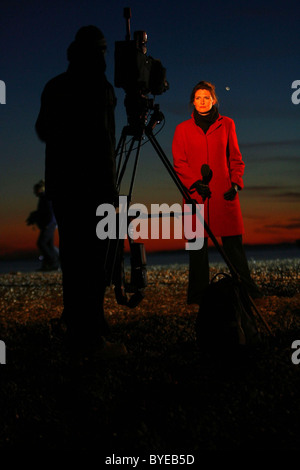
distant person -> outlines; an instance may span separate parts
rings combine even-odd
[[[54,236],[57,225],[53,211],[52,204],[45,194],[45,184],[43,180],[41,180],[33,186],[34,194],[39,198],[37,210],[30,213],[30,214],[26,221],[27,225],[37,225],[40,230],[40,233],[37,241],[37,245],[43,258],[42,262],[41,271],[47,271],[58,270],[59,266],[59,257],[58,252],[54,244]]]
[[[231,262],[235,267],[249,293],[254,297],[260,296],[259,289],[251,278],[247,260],[242,242],[242,236],[244,229],[238,193],[243,187],[243,175],[245,166],[239,149],[234,120],[219,114],[217,103],[218,103],[214,85],[210,82],[202,81],[194,86],[191,94],[190,101],[194,106],[192,117],[177,126],[175,132],[172,147],[174,168],[185,187],[189,190],[191,197],[200,204],[204,204],[204,218],[215,237],[221,237],[224,250]],[[188,304],[200,304],[204,291],[209,284],[208,235],[205,231],[204,238],[204,245],[201,250],[189,250],[189,271]],[[208,164],[212,172],[209,184],[203,181],[201,170],[202,164]]]
[[[72,348],[83,352],[106,351],[114,346],[105,340],[110,331],[104,315],[105,275],[104,269],[107,245],[107,240],[99,240],[96,236],[96,208],[103,203],[113,203],[116,196],[115,143],[115,121],[114,114],[116,99],[112,85],[107,80],[105,74],[106,65],[105,61],[106,41],[102,32],[96,26],[85,26],[78,31],[67,51],[69,65],[66,71],[49,81],[44,88],[41,99],[41,106],[36,125],[37,134],[46,144],[46,166],[45,170],[46,194],[52,199],[59,232],[59,242],[61,265],[63,277],[63,296],[64,308],[62,317],[67,327],[69,342]]]

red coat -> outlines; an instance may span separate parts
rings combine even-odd
[[[206,134],[195,122],[194,117],[176,126],[172,147],[174,168],[185,187],[189,189],[197,180],[202,179],[201,170],[202,164],[208,164],[212,170],[213,176],[209,184],[212,194],[210,199],[206,199],[204,207],[205,220],[215,236],[232,236],[244,233],[243,223],[238,193],[233,201],[226,201],[222,195],[231,188],[231,184],[236,183],[241,190],[243,186],[242,176],[244,172],[244,164],[239,148],[236,134],[234,121],[227,117],[219,115],[215,123],[210,126]],[[203,205],[202,197],[195,191],[191,191],[191,197]]]

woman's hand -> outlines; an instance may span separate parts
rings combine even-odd
[[[234,200],[234,199],[236,196],[238,189],[237,185],[236,184],[232,184],[232,186],[228,191],[224,193],[224,199],[230,201]]]
[[[202,196],[203,199],[210,198],[211,194],[211,192],[208,185],[204,184],[202,181],[203,180],[197,180],[190,188],[190,190],[195,189],[198,193],[198,194]]]

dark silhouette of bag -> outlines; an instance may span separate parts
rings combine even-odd
[[[218,273],[213,277],[202,298],[196,322],[196,337],[198,346],[201,350],[219,352],[225,353],[231,351],[239,350],[240,347],[255,344],[260,342],[260,337],[253,314],[249,298],[242,284],[230,275],[225,273]]]

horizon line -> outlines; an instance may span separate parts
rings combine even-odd
[[[23,249],[25,250],[14,251],[0,256],[0,261],[5,261],[19,259],[29,259],[33,257],[38,257],[40,253],[38,249]],[[300,247],[300,240],[296,240],[293,242],[267,243],[245,243],[244,246],[246,249],[252,247],[259,249],[271,248],[278,247]],[[153,254],[182,252],[187,251],[184,247],[182,248],[172,249],[156,249],[152,250],[146,247],[146,252]],[[213,250],[217,250],[217,246],[212,245],[207,247]],[[125,248],[125,253],[129,252],[129,249]]]

